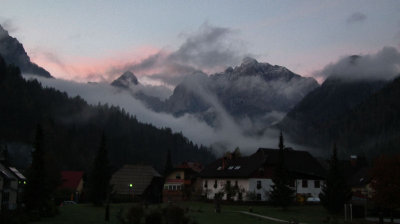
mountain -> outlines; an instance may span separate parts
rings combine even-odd
[[[128,88],[132,85],[138,85],[139,83],[137,78],[132,72],[128,71],[127,71],[124,73],[118,78],[111,83],[112,86],[123,88]]]
[[[399,145],[400,141],[400,77],[398,77],[356,107],[348,114],[343,118],[338,126],[338,134],[337,141],[340,146],[344,149],[344,153],[351,154],[363,154],[372,157],[389,153],[399,153],[400,151]]]
[[[167,149],[171,149],[172,159],[174,163],[186,161],[197,161],[204,164],[211,161],[215,158],[208,148],[194,144],[181,134],[174,133],[168,128],[159,129],[149,124],[142,124],[134,117],[118,107],[104,105],[92,106],[79,97],[70,98],[67,94],[51,88],[43,88],[37,80],[28,81],[23,79],[18,68],[12,65],[7,65],[0,56],[0,142],[9,145],[16,145],[13,143],[21,143],[31,146],[35,135],[36,124],[41,124],[44,131],[44,146],[47,152],[58,161],[58,164],[62,170],[88,170],[98,149],[102,132],[106,137],[106,147],[108,148],[110,161],[116,169],[124,164],[132,164],[139,163],[152,165],[161,172],[165,163]],[[8,149],[18,150],[15,146]]]
[[[246,57],[240,65],[234,68],[230,67],[223,72],[208,76],[202,73],[196,73],[189,76],[181,83],[177,85],[171,97],[165,101],[164,110],[177,116],[181,116],[186,113],[193,114],[206,121],[213,126],[218,126],[218,113],[223,109],[239,123],[248,120],[254,124],[260,125],[264,127],[268,126],[281,119],[283,115],[293,107],[306,95],[311,91],[319,86],[317,82],[312,78],[306,78],[296,74],[283,67],[266,63],[260,63],[254,59]]]
[[[0,55],[3,57],[7,64],[13,64],[18,67],[22,73],[28,73],[48,78],[52,78],[49,72],[32,62],[31,62],[30,58],[27,54],[22,44],[15,38],[11,37],[5,29],[0,25]]]
[[[341,119],[349,113],[361,103],[384,86],[386,82],[382,81],[356,80],[346,80],[342,78],[335,77],[331,77],[326,79],[324,83],[306,96],[291,110],[287,114],[285,117],[277,126],[287,134],[291,140],[297,143],[302,144],[319,147],[330,147],[333,140],[337,135],[337,126]]]

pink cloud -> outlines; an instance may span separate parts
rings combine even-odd
[[[103,81],[109,81],[115,78],[119,74],[113,74],[109,72],[112,67],[122,67],[126,64],[140,63],[144,59],[161,51],[160,49],[152,46],[145,46],[137,48],[128,50],[121,52],[115,52],[110,56],[95,58],[82,57],[78,58],[73,58],[66,56],[61,57],[53,53],[49,53],[48,51],[44,51],[36,50],[35,54],[32,54],[31,59],[33,62],[43,67],[51,73],[54,77],[72,81],[85,82],[92,81],[96,82]]]

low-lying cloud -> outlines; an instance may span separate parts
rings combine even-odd
[[[166,113],[157,113],[147,108],[143,103],[136,99],[127,91],[122,91],[105,83],[89,84],[79,83],[57,79],[48,79],[35,76],[24,75],[25,78],[34,78],[41,82],[43,86],[56,88],[58,90],[67,92],[69,96],[73,97],[79,95],[91,105],[96,105],[99,103],[119,106],[131,114],[136,116],[139,121],[146,123],[150,123],[157,127],[169,127],[175,132],[181,132],[192,141],[198,144],[202,144],[208,146],[212,146],[217,154],[227,150],[232,150],[237,146],[241,148],[244,153],[252,153],[260,147],[272,147],[276,149],[278,133],[276,130],[266,130],[263,136],[250,137],[245,135],[240,127],[229,115],[214,97],[209,95],[207,91],[200,88],[198,92],[202,94],[202,97],[207,98],[213,105],[219,117],[220,124],[219,128],[214,128],[199,120],[194,115],[186,114],[178,118]]]
[[[390,80],[400,75],[400,52],[396,48],[392,47],[385,47],[379,51],[375,54],[359,55],[347,56],[342,58],[338,61],[336,63],[332,63],[326,66],[320,71],[316,72],[315,76],[326,78],[332,76],[338,77],[342,78],[346,80],[360,80],[358,79],[367,80]]]

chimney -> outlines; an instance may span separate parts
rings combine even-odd
[[[226,157],[223,157],[222,160],[222,170],[224,170],[226,165]]]
[[[356,155],[352,155],[351,154],[350,159],[351,166],[355,167],[357,164],[357,156]]]

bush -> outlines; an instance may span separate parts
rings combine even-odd
[[[168,206],[164,211],[165,219],[165,223],[168,224],[183,224],[188,223],[187,220],[187,219],[184,215],[184,210],[181,208],[177,206]]]
[[[142,206],[136,205],[134,205],[129,209],[127,214],[126,216],[128,223],[136,224],[140,224],[140,222],[144,214],[144,212]]]
[[[161,224],[162,222],[162,215],[158,210],[154,210],[148,214],[145,219],[145,224]]]

